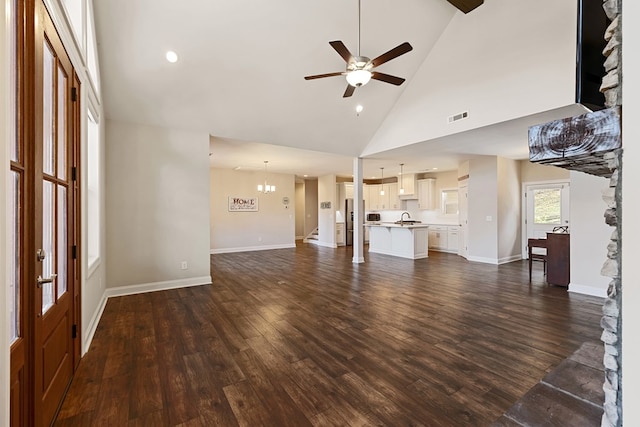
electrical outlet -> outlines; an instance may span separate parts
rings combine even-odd
[[[184,270],[188,269],[188,266],[187,261],[182,261],[181,264],[181,269]]]
[[[261,242],[262,241],[262,237],[258,237],[258,241]]]

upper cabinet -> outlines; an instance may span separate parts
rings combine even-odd
[[[398,194],[399,198],[404,200],[411,199],[416,199],[418,198],[416,174],[404,174],[398,178]]]
[[[424,210],[433,210],[436,208],[435,193],[435,178],[428,178],[428,179],[417,180],[418,186],[418,208]]]

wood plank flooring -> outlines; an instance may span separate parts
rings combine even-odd
[[[114,298],[109,300],[89,351],[82,360],[57,419],[56,426],[350,426],[378,425],[397,426],[489,426],[555,367],[587,341],[599,341],[602,299],[567,293],[565,288],[547,286],[541,268],[534,272],[532,284],[528,280],[528,265],[523,261],[498,266],[469,262],[453,254],[431,252],[429,258],[415,261],[368,253],[364,264],[352,264],[350,248],[331,249],[300,243],[296,249],[211,255],[212,285]]]

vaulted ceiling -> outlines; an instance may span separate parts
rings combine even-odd
[[[352,158],[361,154],[402,94],[455,14],[471,11],[482,4],[482,0],[362,0],[359,32],[358,0],[327,0],[310,2],[297,0],[219,0],[215,1],[193,0],[109,0],[94,2],[102,89],[107,119],[196,131],[211,135],[212,147],[211,162],[213,166],[255,168],[281,154],[281,161],[269,161],[274,170],[301,175],[316,166],[313,174],[350,172]],[[307,81],[303,76],[344,70],[345,62],[328,43],[340,39],[355,55],[360,32],[360,54],[373,58],[404,42],[409,42],[414,50],[380,66],[379,71],[408,79],[401,87],[374,80],[357,89],[352,97],[342,98],[347,84],[343,76]],[[440,158],[432,153],[433,167],[438,162],[449,169],[461,159],[456,153],[444,153]],[[179,60],[171,64],[164,58],[168,50],[176,51]],[[371,167],[395,161],[387,156],[378,163],[372,160]],[[357,104],[364,106],[360,115],[355,112]],[[411,151],[401,155],[411,157]]]

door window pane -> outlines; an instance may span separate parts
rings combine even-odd
[[[53,175],[54,171],[54,117],[53,113],[54,109],[54,82],[55,58],[47,42],[45,40],[43,52],[43,172]]]
[[[66,118],[67,106],[67,100],[66,96],[67,90],[67,77],[64,71],[61,67],[58,67],[58,84],[57,88],[58,92],[57,99],[57,145],[58,162],[57,167],[57,176],[61,179],[66,179],[66,174],[67,136],[67,122]]]
[[[46,279],[51,277],[54,272],[55,250],[54,241],[55,221],[54,210],[55,204],[54,193],[55,189],[54,184],[48,181],[43,181],[43,215],[42,222],[43,236],[42,243],[45,256],[42,267],[42,277]],[[53,283],[45,283],[42,287],[42,311],[43,315],[53,304],[54,300]]]
[[[9,305],[10,317],[10,342],[15,341],[20,335],[20,313],[21,309],[20,304],[20,247],[20,232],[21,190],[20,174],[12,171],[12,178],[10,199],[13,205],[11,220],[10,253],[10,275],[9,279],[10,297]]]
[[[55,282],[57,283],[57,294],[58,298],[66,292],[67,288],[67,257],[68,253],[67,244],[67,188],[61,185],[58,185],[58,204],[57,219],[58,227],[57,238],[58,248],[57,257],[58,261],[57,272],[58,275]]]
[[[18,107],[17,102],[17,71],[18,67],[17,62],[17,30],[15,25],[13,25],[9,35],[10,57],[9,78],[10,76],[10,100],[13,107],[11,114],[11,122],[15,123],[11,130],[11,160],[18,162],[20,159],[20,150],[17,137],[18,124],[17,119],[18,115],[15,113]],[[11,1],[10,9],[13,15],[13,19],[9,20],[14,24],[18,22],[16,14],[17,8],[16,0]]]
[[[548,188],[544,189],[538,189],[534,190],[534,220],[535,224],[560,224],[561,220],[561,188]]]

